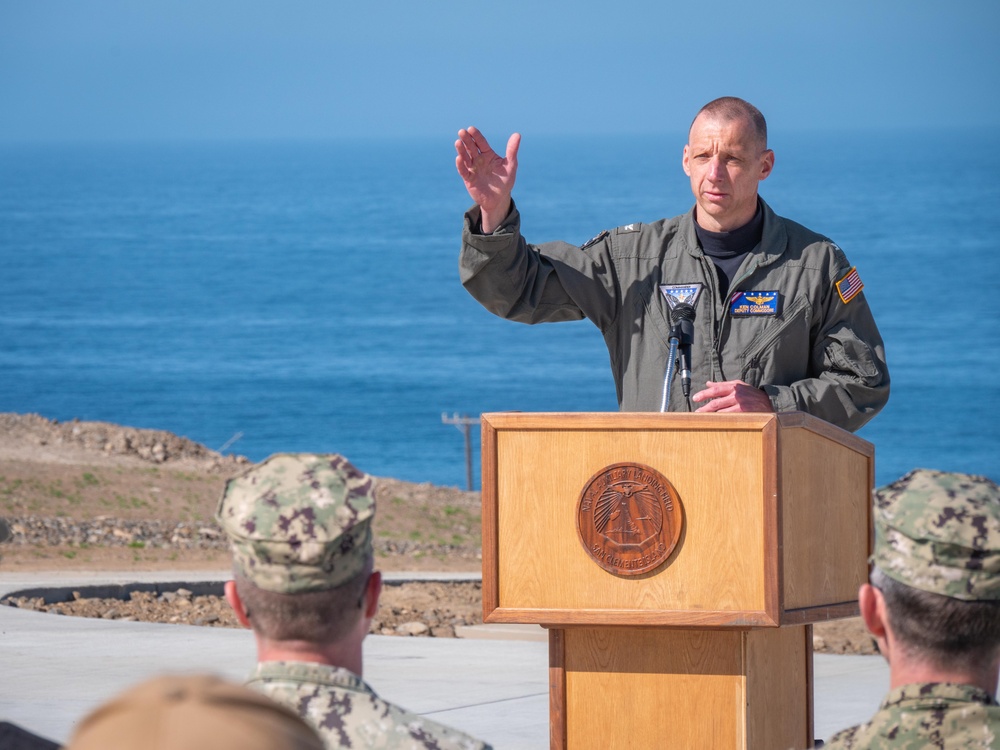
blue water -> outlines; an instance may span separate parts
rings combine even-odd
[[[529,327],[494,319],[466,294],[457,280],[457,253],[466,194],[456,173],[450,135],[437,141],[1,147],[0,155],[0,411],[33,412],[61,420],[76,418],[170,430],[217,449],[241,434],[228,450],[258,460],[275,451],[337,451],[374,475],[465,486],[464,437],[441,414],[499,411],[611,411],[617,409],[603,341],[587,322]],[[894,385],[888,407],[859,434],[875,443],[879,485],[919,466],[1000,476],[1000,186],[1000,133],[955,133],[774,135],[777,168],[760,192],[776,210],[834,238],[858,267],[884,337]],[[523,140],[517,197],[529,239],[583,242],[604,228],[687,211],[692,199],[678,160],[683,138],[531,138]]]

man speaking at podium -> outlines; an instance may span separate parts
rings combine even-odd
[[[528,323],[589,319],[601,330],[608,348],[620,409],[626,411],[768,412],[805,411],[850,431],[857,430],[882,409],[890,392],[883,343],[864,296],[860,276],[834,242],[776,214],[758,195],[758,183],[771,173],[775,155],[767,146],[766,121],[754,106],[738,98],[726,97],[707,103],[692,122],[682,159],[696,202],[689,213],[649,224],[631,224],[604,231],[580,248],[561,241],[530,245],[520,234],[519,213],[512,199],[520,134],[511,135],[502,158],[475,127],[458,131],[456,167],[476,205],[466,213],[460,262],[462,284],[487,310],[507,319]],[[680,353],[676,369],[672,352]]]

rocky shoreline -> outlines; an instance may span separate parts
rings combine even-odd
[[[136,459],[154,464],[182,461],[203,463],[208,470],[218,473],[230,473],[252,464],[246,457],[238,455],[223,455],[199,443],[166,431],[122,426],[110,423],[73,420],[62,422],[45,418],[37,414],[0,413],[0,433],[6,441],[15,441],[23,450],[15,452],[30,457],[74,449],[107,457]]]

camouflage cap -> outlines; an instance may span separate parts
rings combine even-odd
[[[918,589],[959,599],[974,601],[1000,601],[1000,488],[986,477],[919,469],[876,491],[874,565],[891,578]]]
[[[375,512],[373,480],[340,455],[277,454],[227,482],[216,516],[230,540],[236,568],[249,580],[262,589],[282,593],[296,593],[335,588],[361,571],[373,553],[371,522]]]

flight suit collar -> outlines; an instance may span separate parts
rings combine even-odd
[[[764,267],[778,261],[784,253],[787,243],[787,235],[784,225],[764,200],[758,195],[758,201],[763,213],[763,229],[761,242],[747,258],[737,277],[752,263],[754,267]],[[701,258],[705,256],[699,244],[695,227],[695,207],[682,217],[680,235],[683,240],[686,251],[694,257]]]

